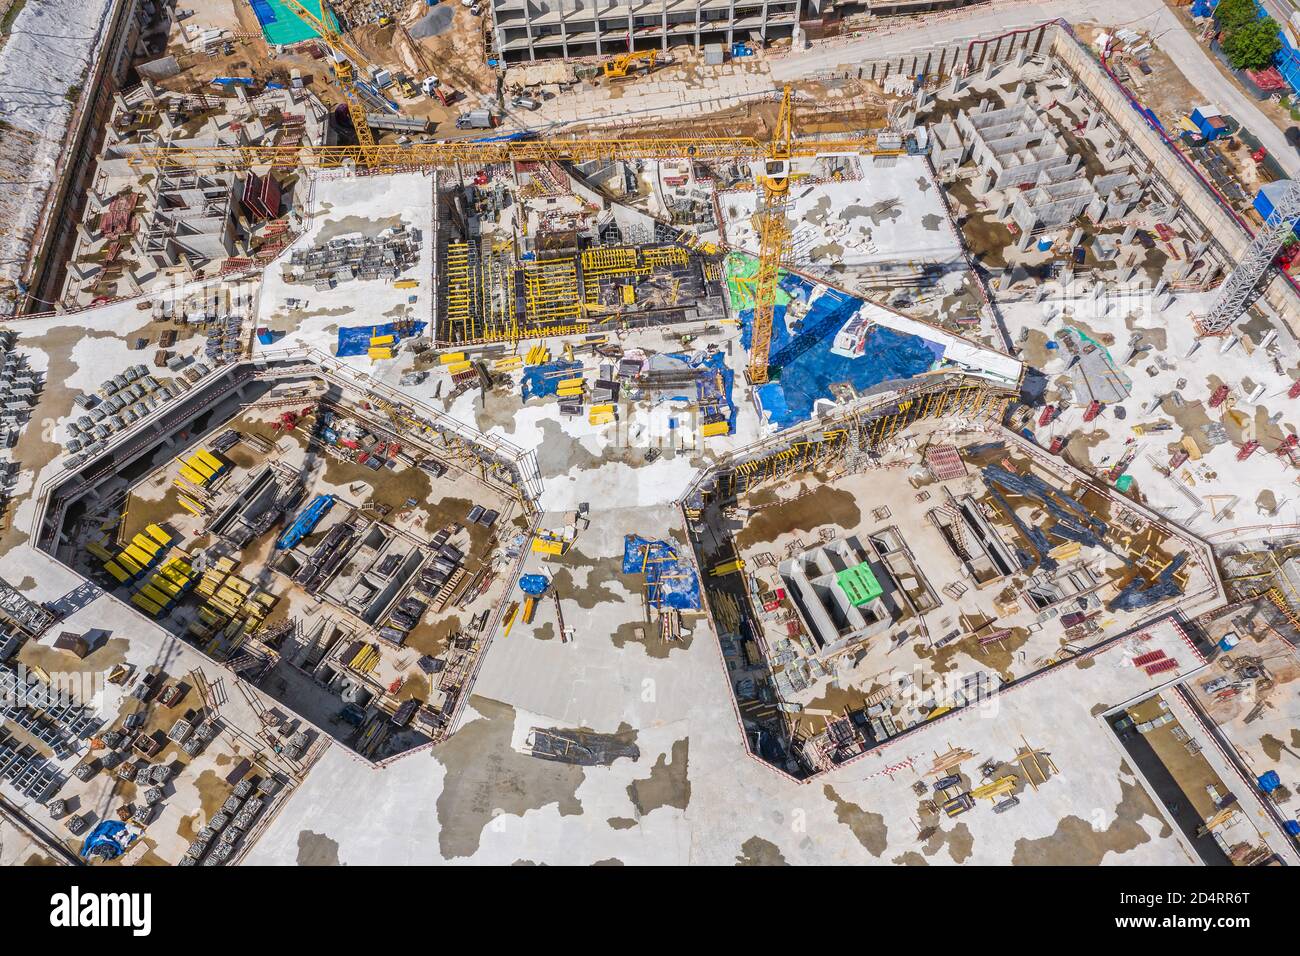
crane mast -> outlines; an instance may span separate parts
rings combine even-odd
[[[372,166],[370,150],[377,145],[366,116],[366,111],[354,88],[355,77],[353,71],[362,67],[366,62],[364,57],[336,31],[327,22],[329,12],[325,0],[321,0],[321,17],[314,15],[298,0],[285,0],[285,3],[296,16],[314,29],[322,41],[329,48],[335,75],[343,92],[358,144],[361,164],[367,167]]]
[[[1197,329],[1202,336],[1224,335],[1245,310],[1258,285],[1293,232],[1294,225],[1300,217],[1300,181],[1290,184],[1277,201],[1272,212],[1254,238],[1234,270],[1223,283],[1214,305],[1204,319],[1197,321]]]
[[[752,335],[748,375],[752,386],[768,382],[770,349],[776,301],[779,288],[779,273],[788,251],[790,231],[787,215],[790,163],[793,152],[793,131],[791,91],[786,86],[767,157],[759,163],[756,178],[760,240],[758,271],[755,285]]]

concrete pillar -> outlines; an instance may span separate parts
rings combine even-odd
[[[1020,251],[1024,251],[1028,250],[1033,240],[1030,230],[1023,230],[1018,238],[1017,247]]]
[[[1191,258],[1194,259],[1203,256],[1209,247],[1209,238],[1200,241],[1193,246],[1191,252]]]
[[[95,236],[84,221],[79,221],[76,225],[76,229],[78,236],[82,242],[88,245],[95,241]]]
[[[1069,82],[1061,90],[1057,98],[1058,102],[1063,103],[1067,103],[1073,99],[1075,94],[1073,82]]]
[[[1132,282],[1138,272],[1138,267],[1134,265],[1126,268],[1123,273],[1123,277],[1121,281],[1126,284]]]
[[[1016,68],[1020,68],[1024,66],[1027,60],[1029,53],[1028,49],[1022,47],[1017,54],[1015,61]]]
[[[241,104],[248,104],[248,92],[246,87],[242,84],[235,84],[236,97]]]
[[[1121,242],[1125,244],[1131,243],[1134,239],[1136,234],[1137,228],[1135,225],[1128,225],[1122,234]]]
[[[1163,299],[1160,300],[1158,306],[1158,310],[1163,311],[1173,304],[1174,296],[1171,291],[1165,291]]]
[[[1117,161],[1123,154],[1125,148],[1122,140],[1114,143],[1114,144],[1107,153],[1107,158],[1111,161]]]
[[[1232,333],[1225,337],[1219,349],[1220,354],[1225,354],[1234,348],[1240,341],[1238,334]]]
[[[1093,110],[1090,114],[1085,126],[1086,131],[1092,131],[1096,129],[1100,122],[1101,118],[1101,114],[1099,110]]]
[[[999,220],[1005,220],[1009,216],[1011,209],[1011,202],[1004,200],[999,206],[995,218]]]
[[[1213,283],[1218,277],[1222,269],[1221,265],[1217,263],[1212,263],[1206,273],[1205,282],[1207,286]]]
[[[1157,281],[1154,287],[1153,294],[1154,297],[1159,297],[1165,290],[1168,284],[1166,278],[1162,275]]]
[[[1084,232],[1082,228],[1075,228],[1070,237],[1070,244],[1072,247],[1078,245],[1083,239]]]
[[[995,67],[992,55],[990,54],[985,57],[984,66],[980,76],[985,80],[990,80],[994,77]]]
[[[950,78],[948,93],[949,97],[954,98],[958,96],[964,87],[962,78],[958,74],[953,73]]]
[[[149,78],[146,77],[141,79],[141,86],[149,103],[156,103],[158,99],[158,92],[156,86]]]
[[[1275,329],[1270,329],[1260,341],[1256,348],[1265,349],[1274,342],[1278,335],[1277,330]]]

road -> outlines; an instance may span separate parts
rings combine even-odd
[[[1288,143],[1283,130],[1257,108],[1255,101],[1230,78],[1221,72],[1209,53],[1163,0],[1090,0],[1086,7],[1070,0],[1023,0],[1014,4],[993,3],[923,24],[911,23],[890,33],[870,35],[849,41],[834,41],[772,61],[772,79],[783,81],[834,69],[841,65],[906,53],[961,38],[995,34],[1061,17],[1073,23],[1090,22],[1109,27],[1126,27],[1148,31],[1196,88],[1204,92],[1205,101],[1215,103],[1256,134],[1290,176],[1300,178],[1300,153]],[[1273,0],[1275,4],[1284,5],[1290,0]]]

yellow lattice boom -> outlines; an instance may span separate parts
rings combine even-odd
[[[791,159],[839,153],[896,154],[901,151],[879,149],[875,135],[830,139],[796,140],[790,87],[785,87],[773,137],[767,142],[744,136],[660,136],[592,139],[564,138],[495,137],[482,141],[393,144],[375,144],[349,82],[342,81],[361,141],[355,146],[168,145],[136,147],[129,159],[135,165],[197,169],[264,167],[366,168],[374,170],[526,162],[586,162],[599,160],[680,159],[755,163],[759,195],[759,268],[756,282],[753,344],[748,370],[752,384],[767,382],[769,352],[780,268],[789,249],[790,228],[785,215]],[[540,319],[553,322],[579,317],[585,305],[570,278],[539,269],[526,274],[525,293],[529,306],[541,306]],[[360,63],[359,56],[323,20],[311,16],[297,0],[287,0],[291,8],[317,29],[325,42]]]
[[[314,16],[299,0],[285,0],[285,4],[300,19],[315,30],[320,39],[331,51],[336,77],[345,96],[348,111],[358,142],[358,148],[364,151],[374,148],[376,144],[366,116],[366,110],[358,98],[353,87],[353,68],[359,68],[365,64],[365,58],[328,24],[329,10],[324,0],[320,0],[321,17]]]

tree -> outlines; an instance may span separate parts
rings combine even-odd
[[[1281,43],[1276,22],[1269,17],[1265,17],[1237,29],[1228,34],[1223,43],[1223,48],[1234,68],[1241,69],[1264,69],[1272,64],[1275,56],[1281,48]]]
[[[1256,21],[1260,13],[1255,0],[1220,0],[1213,12],[1213,16],[1222,31],[1229,34]]]

